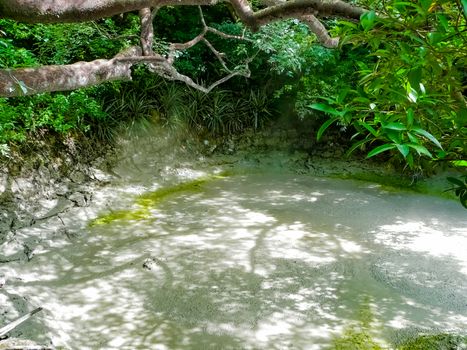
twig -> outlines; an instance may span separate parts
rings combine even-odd
[[[0,338],[14,329],[18,326],[26,321],[34,315],[42,310],[42,307],[39,307],[23,316],[20,317],[9,324],[5,326],[0,329]]]

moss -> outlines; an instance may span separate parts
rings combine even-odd
[[[463,336],[451,334],[437,334],[435,335],[423,335],[416,338],[410,340],[398,347],[398,350],[456,350],[467,349],[467,336]]]
[[[151,214],[150,209],[156,207],[157,205],[171,196],[187,192],[198,192],[202,190],[202,186],[206,183],[214,180],[224,178],[231,174],[224,172],[220,174],[207,176],[202,178],[168,187],[166,187],[150,192],[138,196],[135,201],[138,207],[134,209],[112,211],[109,213],[102,215],[91,221],[88,225],[90,227],[109,224],[116,221],[146,220],[151,219]]]
[[[123,210],[113,211],[109,213],[99,217],[93,220],[89,225],[91,227],[95,226],[108,224],[114,221],[121,220],[125,221],[138,220],[144,220],[150,218],[150,212],[148,208],[142,208],[134,210]]]
[[[371,333],[374,320],[374,315],[370,305],[371,301],[370,296],[364,296],[359,308],[357,318],[357,324],[351,325],[345,329],[341,335],[333,340],[331,349],[336,350],[384,350],[385,348],[380,345],[373,337]]]
[[[354,326],[351,326],[345,330],[343,334],[338,338],[334,339],[332,349],[335,350],[383,350],[384,348],[374,341],[372,337],[368,332],[368,330]]]
[[[449,199],[458,200],[451,192],[445,192],[446,188],[439,184],[435,184],[429,181],[420,181],[414,182],[410,177],[399,175],[385,175],[369,172],[358,172],[360,173],[338,174],[331,175],[328,177],[339,179],[347,179],[375,183],[380,185],[382,190],[389,192],[400,192],[401,190],[415,193],[431,195],[438,197]]]
[[[202,187],[210,178],[203,178],[199,179],[169,187],[163,188],[150,192],[144,194],[140,196],[135,200],[137,204],[143,207],[153,207],[163,201],[168,197],[177,194],[187,192],[196,192],[200,191]]]

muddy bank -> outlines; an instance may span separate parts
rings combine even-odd
[[[331,147],[336,153],[323,154],[322,149],[331,145],[317,145],[300,131],[284,127],[258,133],[250,133],[241,137],[218,140],[207,139],[197,140],[185,135],[169,134],[164,130],[155,128],[130,139],[122,138],[115,150],[104,157],[85,164],[76,163],[64,176],[53,163],[2,175],[1,190],[1,216],[0,275],[4,275],[5,287],[0,289],[1,306],[0,326],[38,306],[41,301],[28,290],[21,291],[21,285],[26,282],[21,270],[26,271],[38,261],[54,251],[81,249],[86,243],[89,223],[105,211],[116,211],[131,206],[135,195],[174,184],[199,178],[207,174],[225,171],[238,175],[264,172],[278,174],[290,174],[325,177],[354,178],[367,175],[366,180],[378,181],[393,186],[410,182],[410,180],[383,166],[371,163],[362,163],[356,160],[342,160],[343,146],[335,145]],[[64,305],[56,305],[23,327],[11,332],[11,336],[34,339],[41,344],[49,344],[52,340],[49,335],[57,331],[66,339],[72,330],[54,330],[53,319]],[[70,265],[66,254],[56,262],[50,261],[58,270]],[[43,271],[38,273],[38,279],[48,276]]]
[[[384,349],[416,339],[419,335],[462,334],[467,314],[465,277],[467,262],[462,249],[467,239],[464,211],[453,202],[407,192],[389,191],[373,183],[315,177],[268,169],[250,171],[241,166],[238,173],[226,173],[200,179],[201,169],[178,168],[171,180],[183,181],[184,185],[167,187],[155,179],[147,188],[142,182],[113,185],[111,192],[98,191],[95,198],[111,199],[108,208],[92,204],[80,210],[80,216],[70,212],[63,216],[71,223],[87,222],[88,226],[71,240],[54,239],[38,248],[31,262],[11,262],[3,267],[8,279],[3,291],[10,296],[1,305],[19,305],[11,296],[22,295],[28,307],[43,306],[44,312],[18,331],[22,337],[68,349],[219,349],[346,349],[345,345],[375,344],[374,349]],[[217,166],[209,169],[214,172],[220,170]],[[148,187],[161,186],[152,192]]]

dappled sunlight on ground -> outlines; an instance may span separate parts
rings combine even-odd
[[[90,228],[70,244],[62,245],[59,250],[51,244],[35,254],[30,263],[18,262],[9,267],[20,279],[7,284],[8,292],[27,295],[30,303],[45,308],[41,317],[51,333],[42,336],[51,337],[54,344],[76,349],[324,349],[350,324],[361,321],[360,310],[367,299],[374,316],[374,336],[389,342],[398,331],[410,329],[460,331],[467,325],[467,257],[464,249],[467,245],[467,215],[457,203],[414,194],[385,192],[376,186],[355,182],[301,176],[257,174],[215,179],[204,184],[201,191],[174,194],[149,210],[151,218],[130,221],[118,220]]]

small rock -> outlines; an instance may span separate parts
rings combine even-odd
[[[72,182],[77,183],[83,183],[86,179],[86,178],[85,174],[81,171],[77,170],[77,171],[72,172],[69,177]]]
[[[73,202],[76,206],[83,207],[87,205],[87,200],[85,194],[79,192],[75,192],[77,193],[74,193],[69,196],[68,197],[69,200]]]

